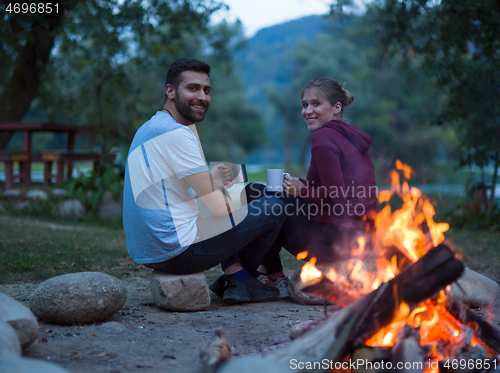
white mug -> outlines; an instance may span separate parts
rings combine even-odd
[[[284,171],[286,170],[282,169],[267,169],[267,191],[275,192],[279,192],[283,191]]]

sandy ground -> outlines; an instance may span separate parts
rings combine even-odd
[[[201,349],[206,347],[212,339],[214,330],[219,327],[224,327],[234,356],[266,353],[281,348],[290,342],[289,334],[291,326],[299,322],[324,318],[324,307],[297,304],[288,299],[275,302],[228,306],[213,294],[211,306],[205,311],[188,313],[172,312],[159,309],[152,303],[149,284],[149,276],[123,279],[129,293],[124,309],[103,322],[86,325],[62,326],[41,321],[38,340],[24,352],[25,357],[45,360],[57,364],[71,372],[114,373],[123,372],[159,372],[192,373],[201,371],[199,354]],[[29,307],[29,297],[38,285],[29,283],[0,285],[0,292],[8,294]]]

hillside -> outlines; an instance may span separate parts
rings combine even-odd
[[[256,149],[247,156],[246,163],[282,163],[281,127],[280,120],[273,111],[268,102],[266,90],[272,86],[285,85],[290,82],[293,68],[289,54],[299,39],[304,39],[314,43],[317,36],[326,32],[327,27],[331,27],[328,18],[321,16],[308,16],[281,24],[262,29],[249,39],[247,48],[235,56],[239,75],[244,82],[249,100],[261,109],[272,145]]]

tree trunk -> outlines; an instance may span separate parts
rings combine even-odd
[[[57,17],[53,17],[48,23],[32,28],[29,32],[25,46],[20,52],[17,57],[13,74],[0,95],[0,121],[21,121],[29,109],[32,101],[35,97],[41,82],[41,78],[49,61],[50,53],[54,45],[54,31],[60,24],[64,14],[61,10]],[[0,133],[0,149],[5,149],[14,132],[12,131]],[[60,9],[63,9],[63,3],[60,3]]]
[[[495,191],[497,181],[498,173],[498,168],[500,165],[500,156],[499,151],[495,151],[494,168],[494,172],[492,181],[491,194],[488,203],[486,217],[486,222],[488,226],[490,225],[491,221],[491,217],[494,205]]]
[[[289,122],[285,122],[284,141],[284,156],[285,170],[289,170],[292,164],[293,160],[293,127],[291,123]]]

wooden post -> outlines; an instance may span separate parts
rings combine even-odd
[[[13,164],[12,160],[9,160],[5,161],[5,189],[12,189],[14,185],[13,184]]]

